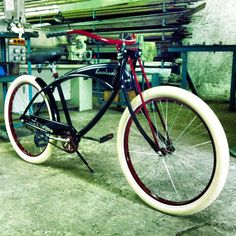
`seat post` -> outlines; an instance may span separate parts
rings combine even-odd
[[[60,76],[59,75],[56,69],[56,65],[55,61],[51,63],[50,62],[50,66],[53,76],[53,78],[56,79]]]

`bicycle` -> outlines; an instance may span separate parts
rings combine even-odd
[[[94,172],[85,159],[78,150],[78,144],[82,138],[90,138],[85,135],[95,126],[110,106],[120,89],[124,94],[126,106],[119,123],[117,138],[117,148],[119,161],[124,174],[131,187],[139,197],[152,207],[167,214],[180,215],[187,215],[196,213],[204,209],[214,201],[222,190],[227,177],[229,162],[229,153],[227,141],[224,131],[217,117],[204,101],[191,93],[180,88],[168,86],[160,86],[152,88],[145,73],[141,58],[141,51],[136,45],[135,38],[125,39],[109,39],[81,30],[67,30],[69,31],[47,33],[47,37],[66,36],[73,34],[80,34],[105,43],[116,45],[118,54],[117,61],[109,63],[88,65],[69,72],[59,78],[53,65],[53,75],[55,80],[48,85],[40,78],[30,75],[23,75],[17,78],[9,87],[5,103],[5,125],[11,144],[19,156],[25,161],[36,164],[44,162],[50,157],[53,147],[57,147],[68,153],[77,153],[90,170]],[[78,77],[91,78],[106,84],[112,91],[110,97],[99,110],[95,116],[79,132],[74,128],[62,89],[61,83]],[[33,58],[37,61],[50,61],[52,65],[60,58],[61,52],[56,52],[49,55],[44,53]],[[138,63],[148,88],[142,92],[135,70]],[[54,91],[58,91],[62,108],[61,112],[53,94]],[[130,88],[134,89],[137,95],[130,103],[128,93]],[[112,133],[101,138],[98,142],[105,142],[112,138]],[[66,122],[61,122],[61,114],[65,114]]]

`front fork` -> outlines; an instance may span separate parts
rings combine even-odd
[[[152,121],[146,104],[143,97],[142,91],[139,84],[137,76],[135,70],[134,64],[131,58],[129,56],[128,58],[128,63],[130,67],[133,77],[135,84],[136,89],[140,97],[142,105],[142,110],[146,118],[150,128],[152,134],[153,140],[149,137],[140,124],[132,107],[128,96],[127,90],[125,87],[125,82],[123,82],[123,87],[122,85],[123,91],[128,109],[133,120],[138,129],[143,136],[153,149],[155,152],[161,155],[166,155],[166,149],[160,147],[157,137],[167,146],[168,152],[170,152],[170,150],[174,151],[174,148],[170,139],[169,136],[167,129],[166,124],[160,112],[156,102],[154,100],[154,106],[156,111],[157,111],[161,121],[162,125],[164,128],[166,136],[166,138],[161,134],[158,132],[157,127],[155,127]],[[140,66],[141,70],[148,88],[152,88],[148,80],[141,61],[139,57],[137,58],[138,62]]]

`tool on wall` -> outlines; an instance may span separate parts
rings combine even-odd
[[[7,26],[7,30],[10,32],[18,34],[20,39],[21,39],[24,32],[24,27],[22,23],[21,22],[21,18],[18,19],[20,20],[14,20],[14,18],[12,18],[9,22]]]
[[[59,44],[66,44],[69,55],[68,54],[68,59],[72,61],[87,62],[91,60],[92,58],[92,52],[91,50],[87,50],[87,43],[86,45],[87,38],[86,36],[82,36],[76,35],[77,36],[67,35],[66,40],[66,42],[62,42]],[[70,26],[70,22],[67,20],[65,18],[62,13],[62,12],[59,11],[58,14],[53,17],[54,21],[58,23],[59,24],[67,24],[69,30],[71,28]]]
[[[8,35],[4,41],[5,46],[0,49],[6,51],[3,53],[5,58],[1,60],[10,63],[25,63],[26,61],[26,44],[25,39],[21,37],[25,32],[25,27],[26,23],[25,14],[24,0],[4,0],[4,9],[5,19],[1,22],[0,23],[3,27],[1,28],[4,30],[1,34]],[[12,34],[12,37],[10,37],[10,34]]]

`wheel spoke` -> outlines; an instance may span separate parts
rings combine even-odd
[[[183,106],[182,104],[179,108],[177,113],[176,114],[171,126],[169,130],[170,135],[171,133],[171,131],[175,124],[176,124],[176,120],[178,119],[180,112]]]
[[[175,192],[178,197],[179,201],[180,199],[180,198],[175,185],[169,171],[164,158],[162,160],[167,173],[173,187]]]
[[[211,144],[211,141],[205,141],[207,142],[203,142],[189,147],[190,149],[193,148],[194,148],[208,144]]]
[[[136,154],[145,155],[152,156],[156,154],[152,153],[142,152],[134,151],[130,151],[128,152]]]
[[[185,132],[191,125],[197,117],[196,115],[189,123],[177,138],[174,142],[174,145],[176,145],[176,144],[180,138],[184,135]]]

